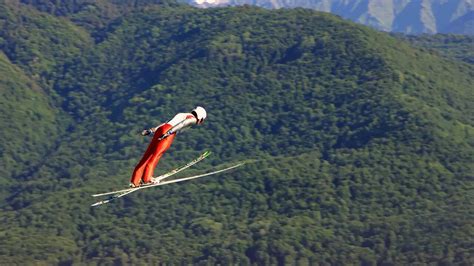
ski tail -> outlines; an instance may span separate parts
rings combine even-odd
[[[93,207],[105,204],[110,202],[111,201],[129,194],[137,190],[138,190],[138,188],[134,188],[134,189],[129,190],[122,193],[116,194],[113,195],[104,200],[97,202],[91,205],[91,207]]]

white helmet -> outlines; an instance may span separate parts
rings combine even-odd
[[[206,118],[207,114],[205,109],[203,107],[199,106],[198,106],[194,108],[191,113],[197,118],[197,124],[202,124]]]

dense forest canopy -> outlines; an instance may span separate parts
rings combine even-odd
[[[7,264],[141,264],[176,263],[265,264],[384,264],[449,263],[472,264],[473,204],[474,109],[473,66],[429,50],[414,48],[404,41],[343,20],[333,15],[302,9],[272,11],[251,7],[198,9],[169,2],[135,1],[7,1],[0,6],[0,122],[2,126],[0,149],[0,209],[0,260]],[[149,139],[139,136],[142,129],[158,125],[178,112],[189,111],[198,103],[208,110],[207,122],[178,136],[156,171],[162,173],[198,156],[203,150],[211,150],[213,155],[180,177],[222,168],[238,161],[250,161],[243,168],[226,174],[140,192],[101,208],[89,208],[94,199],[89,195],[125,186]]]
[[[416,46],[428,49],[437,52],[441,55],[451,58],[463,61],[467,63],[474,64],[474,36],[470,35],[441,34],[431,35],[410,35],[394,34],[394,36],[401,39],[409,42]]]

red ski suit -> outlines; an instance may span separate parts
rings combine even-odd
[[[173,141],[177,131],[196,123],[197,119],[191,114],[180,113],[167,123],[161,125],[153,130],[154,134],[153,138],[142,158],[136,166],[130,181],[134,186],[139,186],[141,180],[145,183],[151,183],[154,172],[154,170],[163,154],[169,149]],[[170,135],[162,139],[159,139],[171,129],[173,129]],[[175,122],[181,120],[178,124]]]

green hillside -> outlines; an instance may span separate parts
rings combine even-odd
[[[327,14],[302,9],[270,11],[251,7],[200,9],[176,5],[149,5],[118,14],[116,19],[104,19],[96,28],[73,19],[78,12],[59,14],[48,9],[8,4],[0,11],[12,16],[2,16],[2,46],[0,89],[14,96],[2,99],[2,144],[0,181],[3,185],[0,218],[0,261],[7,264],[207,264],[311,265],[318,264],[472,264],[473,207],[474,108],[473,67],[413,48],[403,41]],[[158,166],[157,173],[162,173],[195,157],[204,150],[211,150],[214,155],[180,177],[224,167],[238,161],[251,160],[246,166],[230,173],[144,191],[100,208],[89,208],[95,199],[89,195],[125,186],[134,168],[150,139],[139,136],[141,130],[158,124],[199,104],[205,107],[209,114],[205,124],[180,134]],[[32,142],[25,133],[18,136],[16,128],[38,122]],[[23,27],[5,27],[19,22],[17,14],[29,14],[28,24]],[[31,142],[31,153],[23,159],[24,142]],[[40,63],[35,66],[29,58],[36,53]]]
[[[416,46],[426,48],[431,50],[431,52],[435,51],[441,55],[442,55],[459,60],[472,64],[474,63],[474,37],[471,35],[440,34],[432,35],[412,35],[392,34],[396,37],[409,42]]]
[[[35,162],[43,160],[41,159],[55,143],[54,139],[57,138],[56,118],[57,112],[50,104],[47,96],[43,90],[17,67],[13,65],[3,53],[0,53],[0,67],[1,119],[3,128],[0,132],[2,142],[0,147],[2,162],[2,166],[0,172],[2,187],[15,181],[15,179],[6,177],[12,175],[24,179],[28,179],[28,171],[35,168]],[[37,108],[30,108],[34,106]]]

